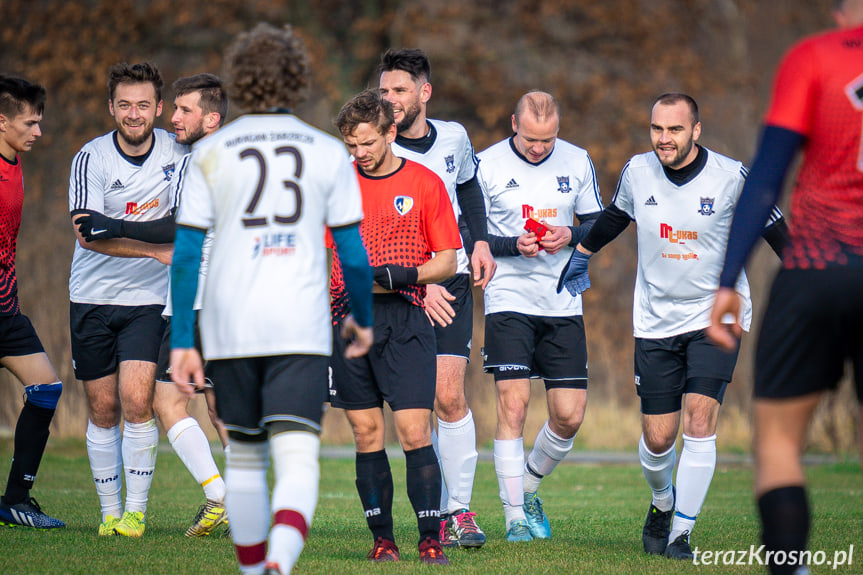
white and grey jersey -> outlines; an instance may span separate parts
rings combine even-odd
[[[359,223],[363,217],[358,177],[342,142],[288,114],[245,115],[195,144],[183,184],[177,224],[214,232],[199,324],[205,358],[216,359],[294,354],[331,355],[330,310],[325,229]]]
[[[634,295],[633,323],[635,336],[641,338],[665,338],[710,326],[710,314],[721,271],[732,218],[747,172],[742,163],[706,149],[707,159],[703,169],[689,181],[679,186],[669,180],[655,154],[651,152],[633,156],[623,169],[612,203],[631,217],[637,225],[638,263]],[[751,304],[749,286],[745,274],[741,273],[735,288],[744,299],[741,322],[747,331],[751,322]]]
[[[114,132],[109,133],[86,144],[75,156],[71,168],[69,192],[69,208],[72,213],[85,210],[97,212],[112,218],[133,221],[149,221],[167,216],[175,205],[171,185],[179,160],[189,151],[187,146],[176,143],[173,135],[161,129],[154,129],[154,145],[142,165],[137,165],[128,160],[119,149]],[[69,288],[71,302],[90,304],[132,306],[165,304],[167,290],[167,267],[152,258],[126,258],[109,256],[83,248],[76,243],[71,269]]]
[[[460,123],[430,119],[426,119],[436,132],[436,138],[430,149],[423,153],[401,146],[395,141],[392,146],[394,154],[420,163],[437,174],[444,183],[457,221],[461,213],[456,192],[457,185],[471,180],[477,172],[477,160],[467,132]],[[465,274],[469,272],[466,250],[462,247],[457,250],[457,273]]]
[[[207,231],[202,248],[202,254],[199,271],[198,283],[194,305],[194,310],[200,310],[202,305],[203,291],[207,273],[209,253],[213,242],[213,235],[212,231]],[[173,181],[172,189],[175,205],[179,206],[182,200],[182,188],[191,154],[186,154],[182,159]],[[170,271],[166,306],[162,313],[163,317],[171,317],[173,314],[172,301],[170,287]]]
[[[555,143],[551,154],[539,164],[532,164],[515,151],[512,139],[506,139],[479,153],[478,179],[483,192],[488,218],[489,235],[512,237],[524,234],[526,219],[543,220],[554,226],[572,226],[576,215],[596,214],[603,209],[593,164],[586,150],[559,139]],[[542,249],[537,257],[509,256],[496,258],[497,269],[484,294],[485,314],[508,311],[540,316],[561,317],[582,315],[582,297],[573,298],[568,292],[556,293],[559,275],[570,257],[573,248],[567,247],[552,256]]]

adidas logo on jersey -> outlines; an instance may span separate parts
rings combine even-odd
[[[123,183],[118,179],[111,184],[110,190],[116,190],[123,189],[124,187]]]
[[[645,202],[644,206],[654,206],[658,205],[656,201],[653,196],[650,196]]]
[[[505,189],[514,189],[519,187],[519,186],[513,177],[507,184],[506,183]]]

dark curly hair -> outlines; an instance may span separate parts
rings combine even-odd
[[[359,124],[368,123],[376,127],[381,134],[385,134],[394,123],[393,109],[391,103],[382,98],[378,89],[367,89],[351,98],[341,109],[334,121],[334,123],[343,136],[350,136]]]
[[[266,23],[259,23],[250,31],[238,34],[225,51],[224,75],[231,101],[241,108],[251,112],[263,112],[278,108],[291,108],[304,100],[309,83],[309,63],[304,43],[294,32],[290,24],[279,28]]]

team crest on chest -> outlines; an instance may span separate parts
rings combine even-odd
[[[455,155],[448,155],[450,156],[445,156],[446,168],[446,172],[448,173],[452,173],[455,171],[454,156]]]
[[[162,169],[164,174],[164,180],[170,182],[172,178],[175,171],[175,163],[171,163],[163,166],[162,165]]]
[[[558,187],[558,191],[562,193],[567,193],[571,192],[571,189],[569,180],[570,180],[569,176],[557,176]]]
[[[394,199],[394,206],[399,215],[403,216],[407,214],[412,208],[414,204],[413,198],[409,196],[396,196]]]
[[[715,213],[715,210],[713,209],[715,198],[700,197],[700,208],[699,213],[705,216],[709,216]]]

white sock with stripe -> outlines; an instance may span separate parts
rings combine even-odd
[[[548,419],[537,435],[534,445],[525,464],[524,472],[524,491],[528,493],[536,493],[543,477],[548,476],[572,449],[575,436],[565,440],[550,429]]]
[[[703,438],[690,437],[683,434],[683,446],[676,476],[677,496],[676,507],[669,538],[670,543],[685,531],[691,532],[707,494],[715,470],[716,458],[716,434]]]
[[[230,521],[231,531],[240,570],[244,574],[259,574],[263,571],[267,550],[267,537],[271,522],[269,491],[267,480],[267,471],[269,464],[269,442],[241,442],[229,438],[230,450],[226,465],[226,489],[225,505]]]
[[[213,501],[222,502],[225,496],[225,484],[220,474],[212,455],[209,442],[198,421],[191,417],[186,417],[175,424],[167,432],[167,437],[172,447],[196,481],[203,487],[206,498]]]

